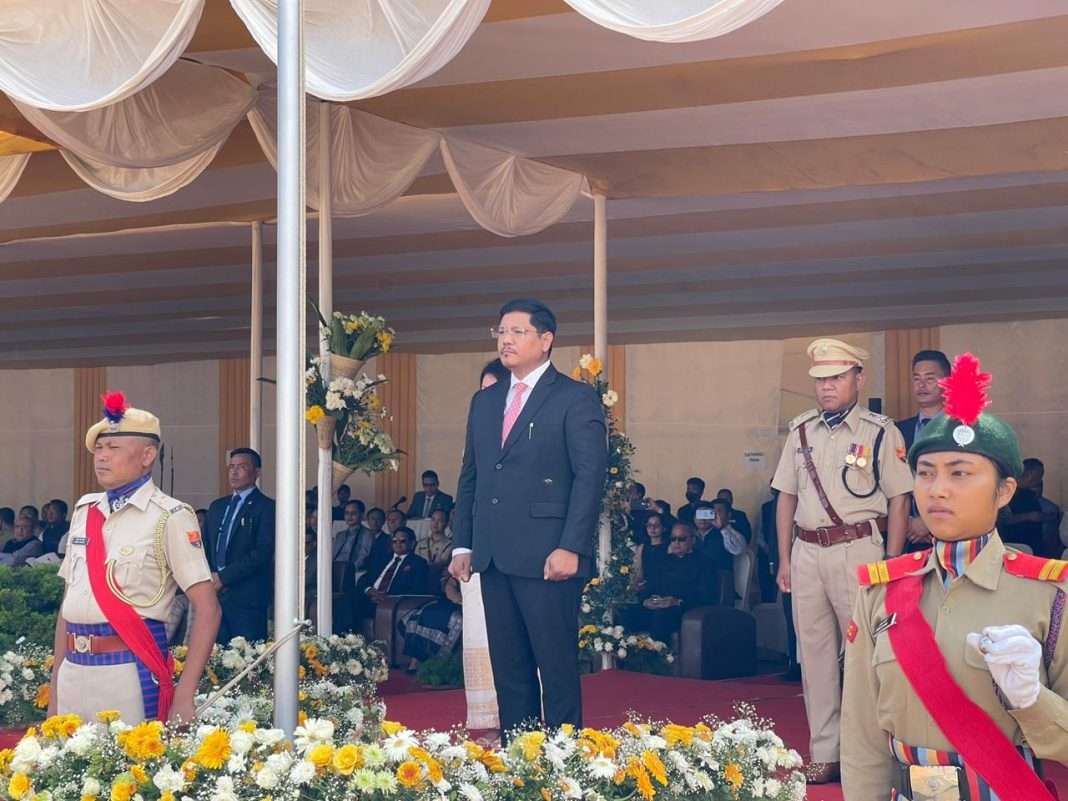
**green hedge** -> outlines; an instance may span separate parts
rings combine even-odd
[[[54,564],[41,566],[12,568],[0,565],[0,652],[12,649],[19,637],[25,637],[27,642],[51,648],[54,640],[55,623],[64,592],[64,582],[57,574],[57,568]]]

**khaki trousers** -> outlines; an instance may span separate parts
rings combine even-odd
[[[883,558],[882,536],[875,532],[872,537],[826,547],[794,539],[791,558],[791,593],[799,656],[802,669],[804,702],[810,730],[810,757],[813,762],[839,762],[841,691],[840,657],[845,634],[852,614],[858,588],[857,567]]]
[[[136,664],[130,663],[117,665],[83,666],[65,660],[60,666],[57,681],[57,714],[77,713],[84,722],[95,722],[97,714],[103,711],[118,711],[123,722],[134,726],[144,720],[144,710],[140,685]]]

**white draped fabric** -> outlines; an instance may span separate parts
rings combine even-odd
[[[55,111],[85,111],[110,105],[145,88],[166,72],[188,47],[201,16],[204,0],[3,0],[0,16],[0,89],[18,102]]]
[[[5,200],[17,184],[30,158],[30,154],[19,154],[15,155],[0,157],[0,203]]]
[[[750,23],[766,14],[780,4],[783,0],[654,0],[565,0],[575,11],[601,26],[642,40],[665,43],[695,42],[718,37]]]
[[[443,140],[441,148],[446,167],[467,210],[482,227],[501,236],[510,237],[534,234],[557,222],[569,211],[581,192],[590,190],[585,176],[462,139]]]
[[[196,179],[214,159],[224,142],[220,140],[218,144],[186,160],[173,164],[157,167],[133,168],[117,167],[79,156],[71,151],[61,150],[61,155],[76,174],[93,189],[117,199],[132,202],[146,202],[165,197],[176,192]]]
[[[189,161],[209,150],[216,150],[253,105],[257,93],[247,82],[220,68],[179,60],[167,73],[149,87],[117,103],[90,112],[64,112],[46,111],[22,104],[17,104],[21,113],[48,138],[83,160],[124,168],[159,168]]]
[[[352,108],[330,104],[333,216],[346,217],[360,216],[387,204],[403,194],[419,174],[438,145],[440,134],[390,121]],[[276,97],[265,90],[256,106],[249,114],[250,123],[268,160],[276,167]],[[319,101],[309,101],[306,113],[307,137],[307,203],[314,209],[319,209]]]
[[[434,73],[454,58],[477,28],[489,7],[489,0],[304,0],[304,44],[307,92],[321,98],[341,102],[377,96],[411,85]],[[277,0],[231,0],[231,4],[265,54],[277,63]]]

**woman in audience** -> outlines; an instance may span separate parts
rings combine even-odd
[[[646,518],[644,542],[638,545],[635,553],[634,564],[634,586],[640,593],[646,584],[646,572],[649,566],[666,555],[668,549],[667,532],[664,515],[659,512],[653,512]]]
[[[453,544],[450,533],[447,528],[447,514],[442,508],[433,512],[430,519],[430,536],[416,544],[415,553],[425,559],[430,566],[432,575],[436,572],[440,572],[450,563]]]
[[[404,652],[410,659],[407,672],[414,672],[422,662],[438,656],[451,654],[459,643],[463,632],[462,595],[458,581],[446,572],[442,572],[440,582],[442,597],[404,615],[398,626],[404,637]]]

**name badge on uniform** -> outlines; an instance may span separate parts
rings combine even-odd
[[[874,637],[886,631],[896,623],[896,618],[897,614],[893,613],[878,623],[872,630],[872,636]]]
[[[79,537],[73,537],[70,541],[72,545],[88,545],[88,538],[84,536]]]

